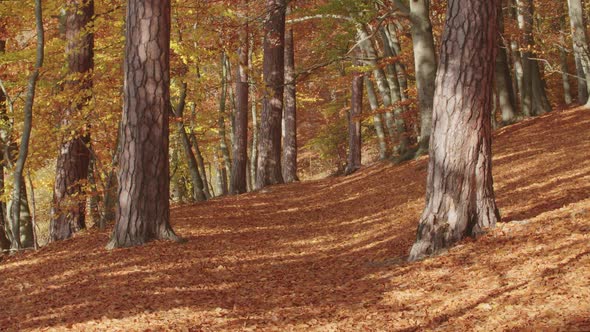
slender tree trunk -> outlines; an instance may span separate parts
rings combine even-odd
[[[523,79],[523,85],[521,91],[521,103],[522,111],[525,116],[530,116],[539,115],[551,111],[551,106],[546,95],[545,84],[541,75],[540,70],[536,56],[532,50],[535,43],[533,34],[534,14],[534,7],[533,0],[517,0],[518,18],[519,27],[522,31],[524,35],[525,50],[522,53]]]
[[[249,106],[248,101],[249,95],[248,78],[248,55],[249,51],[248,30],[248,26],[246,22],[239,33],[240,47],[238,50],[238,63],[236,77],[236,111],[234,127],[234,131],[235,141],[233,145],[233,156],[231,172],[231,186],[232,190],[231,194],[239,194],[247,192],[247,179],[249,175],[247,172],[247,166],[248,158],[247,154],[248,132],[248,116]]]
[[[400,61],[396,61],[395,66],[398,77],[398,81],[400,86],[400,91],[403,102],[408,99],[407,92],[408,87],[407,70],[405,65]],[[402,52],[401,45],[398,38],[398,28],[393,24],[389,24],[385,30],[387,34],[388,38],[394,54],[399,56]]]
[[[565,105],[569,105],[573,103],[573,100],[571,92],[571,86],[570,82],[569,75],[568,57],[565,45],[566,45],[566,41],[565,37],[567,26],[565,14],[560,17],[560,33],[559,31],[560,39],[559,37],[560,42],[558,48],[559,48],[560,62],[560,68],[562,76],[562,81],[564,101]]]
[[[281,167],[281,129],[284,86],[284,53],[286,0],[266,0],[266,7],[267,17],[264,24],[264,43],[263,70],[265,87],[263,96],[260,133],[258,149],[258,160],[257,164],[256,189],[260,189],[268,185],[283,183]]]
[[[120,123],[117,131],[116,144],[115,143],[116,149],[112,155],[110,168],[106,177],[104,187],[102,216],[100,220],[99,227],[100,230],[104,230],[107,224],[115,220],[116,214],[116,210],[118,186],[118,182],[117,175],[115,171],[118,167],[119,163],[119,158],[121,150],[121,125]]]
[[[226,53],[222,51],[221,60],[221,65],[222,69],[221,76],[221,89],[219,107],[218,125],[219,141],[219,150],[223,158],[224,164],[220,166],[223,168],[221,173],[224,178],[222,182],[226,187],[222,190],[223,194],[228,194],[227,170],[231,170],[231,163],[229,154],[229,150],[227,146],[226,131],[225,121],[226,113],[227,90],[228,90],[227,78]]]
[[[8,216],[4,200],[0,200],[0,250],[7,250],[10,246],[10,242],[6,236],[7,216]],[[3,121],[7,120],[6,110],[7,106],[7,99],[3,89],[0,89],[0,117]],[[5,160],[0,160],[0,194],[3,198],[5,194],[5,181],[4,172],[6,164]],[[0,151],[6,151],[9,138],[6,129],[0,127]],[[0,40],[0,56],[5,53],[6,40]]]
[[[190,140],[185,128],[183,119],[186,100],[187,83],[182,81],[178,104],[174,111],[174,115],[178,118],[176,122],[178,134],[181,140],[191,179],[193,191],[192,195],[192,199],[196,201],[204,201],[207,199],[204,191],[204,184],[200,174],[199,173],[198,165],[194,154],[192,148]]]
[[[253,74],[248,77],[250,81],[249,86],[249,92],[251,107],[252,131],[251,149],[250,158],[250,178],[252,190],[255,188],[258,154],[257,155],[258,139],[258,133],[259,133],[257,109],[257,100],[255,90],[255,83],[253,79]],[[248,58],[248,68],[250,73],[254,72],[253,71],[253,60],[254,38],[250,37],[249,43]]]
[[[282,169],[284,181],[290,183],[299,180],[297,176],[297,142],[296,91],[295,66],[293,29],[290,27],[285,36],[285,82],[284,109],[283,148]]]
[[[195,156],[199,170],[200,175],[202,176],[203,186],[203,190],[207,199],[212,198],[212,194],[209,189],[207,174],[206,172],[204,159],[200,150],[199,144],[197,140],[196,135],[194,131],[195,126],[194,123],[191,123],[191,129],[189,133],[189,137],[191,144],[195,151]],[[193,119],[197,118],[196,117],[196,105],[193,101],[190,105],[191,113]]]
[[[498,103],[498,107],[501,111],[502,120],[503,126],[514,122],[516,114],[515,97],[511,80],[510,69],[508,63],[507,47],[505,44],[502,36],[504,32],[504,24],[502,6],[501,7],[502,1],[498,1],[498,15],[497,21],[499,33],[498,34],[498,49],[496,57],[495,74],[495,83]]]
[[[27,93],[25,101],[23,130],[17,159],[15,164],[13,176],[13,186],[12,201],[20,201],[25,190],[23,172],[28,153],[29,143],[32,127],[32,116],[33,106],[37,83],[44,58],[44,35],[42,9],[42,4],[41,0],[35,0],[35,16],[37,37],[36,58],[34,69],[29,78],[27,89]],[[19,221],[21,217],[21,204],[13,204],[11,209],[12,219],[10,223],[10,229],[12,234],[11,245],[11,249],[18,250],[23,247],[20,240],[21,237]]]
[[[433,104],[435,88],[435,81],[437,69],[436,57],[430,17],[430,0],[412,0],[410,4],[411,33],[414,53],[414,61],[415,65],[416,81],[420,111],[420,131],[419,148],[417,155],[427,154],[432,125]]]
[[[371,110],[374,113],[373,118],[373,122],[376,132],[378,140],[380,160],[384,160],[388,157],[387,142],[386,142],[384,130],[380,113],[378,113],[379,106],[373,83],[368,76],[365,75],[364,78],[368,98]]]
[[[365,61],[372,69],[376,84],[383,103],[383,107],[387,109],[383,115],[385,119],[385,125],[389,138],[392,143],[396,142],[397,139],[395,123],[395,119],[393,114],[390,109],[393,105],[393,101],[391,95],[391,90],[384,71],[380,66],[377,60],[377,53],[364,25],[357,24],[357,37],[360,42],[360,46],[366,57]]]
[[[579,104],[584,104],[584,101],[587,101],[589,96],[588,91],[588,84],[587,84],[581,58],[576,54],[574,52],[574,56],[576,71],[576,76],[578,77],[577,82],[578,91],[577,98]]]
[[[124,100],[124,105],[121,135],[121,149],[119,175],[118,205],[115,225],[112,238],[107,248],[134,246],[142,244],[152,239],[165,239],[180,240],[170,226],[169,187],[169,164],[168,160],[169,144],[169,113],[170,103],[169,84],[170,0],[127,0],[126,41]]]
[[[582,93],[582,97],[586,97],[583,101],[580,97],[579,100],[580,104],[586,104],[586,106],[590,106],[590,100],[588,100],[588,96],[590,93],[590,73],[590,50],[586,34],[586,27],[584,23],[582,0],[567,0],[568,5],[574,53],[577,58],[584,75],[581,77],[585,78],[586,94]]]
[[[490,116],[497,35],[496,17],[497,13],[497,0],[450,0],[448,4],[447,17],[443,34],[439,68],[437,72],[433,120],[434,125],[431,139],[426,198],[426,206],[420,219],[416,242],[412,248],[409,259],[415,260],[431,254],[435,254],[466,236],[475,236],[483,232],[485,228],[494,226],[500,217],[495,202],[491,166],[491,133]]]
[[[66,27],[66,38],[67,42],[65,51],[67,56],[69,77],[66,81],[65,88],[72,91],[76,94],[75,102],[69,105],[62,120],[62,129],[68,134],[61,144],[57,160],[56,175],[53,197],[52,216],[50,228],[50,241],[64,240],[71,237],[75,232],[86,227],[84,190],[82,182],[87,181],[90,158],[89,146],[90,137],[88,132],[84,132],[84,128],[77,128],[72,122],[79,113],[83,112],[83,108],[88,106],[91,98],[92,80],[91,73],[94,66],[93,54],[94,40],[91,28],[94,12],[94,0],[67,0]],[[70,138],[70,132],[75,132],[75,136]]]
[[[357,72],[353,72],[351,102],[351,107],[348,116],[349,134],[348,132],[349,140],[348,162],[345,170],[345,174],[351,174],[361,167],[361,119],[362,107],[363,85],[363,75]]]

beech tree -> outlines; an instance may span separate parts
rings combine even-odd
[[[249,91],[248,82],[249,78],[248,71],[248,55],[249,51],[248,30],[248,26],[246,22],[239,33],[238,65],[236,71],[236,108],[234,126],[234,130],[235,142],[232,147],[232,153],[233,157],[231,171],[231,194],[240,194],[247,192],[247,164],[248,160],[247,151],[248,131]]]
[[[90,158],[89,144],[90,138],[88,132],[81,128],[76,128],[74,119],[88,104],[91,98],[92,79],[90,76],[94,65],[93,58],[94,39],[91,24],[94,13],[94,0],[68,0],[66,6],[66,52],[68,71],[68,77],[65,84],[65,89],[70,91],[76,96],[64,112],[61,125],[66,136],[61,144],[57,160],[51,223],[50,228],[50,236],[52,241],[63,240],[69,238],[76,232],[85,227],[85,211],[86,203],[82,196],[83,194],[82,181],[87,180]]]
[[[361,168],[361,119],[362,107],[363,85],[363,75],[357,72],[353,72],[351,95],[351,105],[348,114],[348,132],[349,144],[348,159],[345,174],[350,174]]]
[[[436,253],[465,237],[481,234],[485,228],[494,226],[500,217],[495,201],[491,168],[491,123],[492,93],[497,34],[496,16],[498,0],[449,0],[444,30],[434,99],[433,130],[430,142],[426,200],[426,206],[420,218],[416,242],[411,249],[409,260],[415,260]]]
[[[285,39],[285,92],[284,96],[283,137],[283,148],[282,169],[284,181],[287,183],[298,181],[297,172],[297,147],[296,98],[295,56],[294,50],[293,27],[286,32]]]
[[[162,239],[181,240],[170,227],[169,182],[169,167],[168,156],[169,146],[170,76],[169,72],[170,24],[170,0],[128,0],[127,5],[125,57],[124,62],[125,83],[124,88],[124,104],[121,133],[121,150],[119,160],[119,179],[118,202],[115,225],[111,240],[106,248],[124,247],[142,244],[152,239]]]
[[[570,19],[570,23],[573,45],[574,54],[579,68],[578,73],[584,74],[581,77],[586,84],[579,84],[581,88],[578,97],[578,103],[590,106],[590,101],[587,97],[590,93],[590,84],[587,83],[590,81],[590,50],[587,39],[586,32],[586,27],[584,23],[582,0],[567,0]],[[583,88],[587,88],[586,93],[584,93]]]
[[[261,120],[259,133],[257,170],[255,188],[259,189],[269,185],[283,183],[281,167],[281,123],[283,103],[284,81],[284,56],[286,0],[266,0],[266,17],[264,25],[263,67],[264,85],[265,85],[262,106]]]

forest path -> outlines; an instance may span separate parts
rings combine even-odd
[[[405,262],[423,205],[427,158],[397,165],[379,163],[350,176],[272,187],[267,193],[253,193],[174,208],[171,219],[176,232],[187,239],[188,243],[154,242],[142,247],[105,251],[109,233],[90,230],[67,241],[5,259],[0,265],[0,330],[146,330],[234,331],[249,330],[280,331],[410,331],[433,330],[459,331],[528,330],[590,331],[590,110],[577,109],[548,114],[498,130],[494,140],[494,171],[497,199],[504,222],[477,241],[467,240],[440,256],[411,264]]]

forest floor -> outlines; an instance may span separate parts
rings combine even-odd
[[[272,187],[268,192],[248,194],[173,208],[172,225],[188,243],[154,242],[142,247],[105,251],[109,233],[90,230],[62,243],[52,244],[40,250],[5,258],[0,265],[0,331],[37,330],[132,331],[136,330],[223,331],[502,331],[590,331],[590,110],[559,111],[497,130],[494,142],[494,172],[497,200],[504,222],[477,240],[466,240],[442,255],[411,264],[405,258],[414,240],[418,217],[423,207],[427,157],[400,165],[378,163],[350,176]]]

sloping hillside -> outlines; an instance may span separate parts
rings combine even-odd
[[[0,330],[72,329],[77,330],[146,330],[234,331],[249,330],[278,331],[409,331],[438,330],[447,331],[539,330],[589,331],[590,323],[590,110],[569,110],[527,120],[496,132],[494,145],[494,169],[497,198],[504,222],[477,241],[467,240],[441,256],[408,265],[404,259],[414,239],[417,220],[423,206],[426,158],[400,165],[380,164],[365,168],[352,176],[274,187],[267,192],[225,198],[173,209],[173,227],[189,241],[183,244],[157,242],[138,248],[105,251],[108,234],[90,230],[71,240],[51,245],[39,251],[5,258],[0,265]]]

